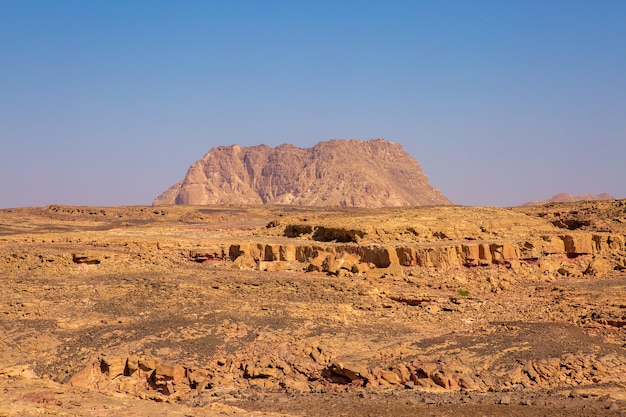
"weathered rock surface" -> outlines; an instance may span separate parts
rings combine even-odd
[[[382,209],[293,207],[289,206],[50,207],[0,210],[0,380],[0,415],[209,415],[275,412],[291,415],[410,415],[440,412],[462,416],[487,415],[563,416],[610,415],[626,408],[624,389],[626,382],[626,201],[597,201],[524,208],[437,207]]]
[[[429,184],[418,163],[399,144],[380,139],[365,141],[355,140],[334,140],[319,143],[312,148],[304,149],[287,144],[274,148],[263,145],[251,147],[229,146],[213,148],[205,156],[190,167],[184,179],[167,190],[154,200],[154,205],[175,204],[205,205],[210,204],[287,204],[315,206],[395,207],[452,204],[440,192]]]

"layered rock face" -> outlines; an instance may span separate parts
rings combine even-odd
[[[171,187],[153,201],[153,205],[178,204],[200,205],[221,204],[288,204],[314,206],[393,207],[402,206],[446,205],[451,203],[440,191],[430,185],[419,165],[399,144],[380,139],[365,141],[355,140],[333,140],[319,143],[312,148],[305,149],[286,144],[274,148],[264,145],[249,147],[232,146],[212,148],[205,156],[190,167],[184,179]]]

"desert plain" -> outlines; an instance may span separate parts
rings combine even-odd
[[[610,200],[511,208],[443,206],[435,207],[363,209],[264,205],[88,207],[57,206],[0,209],[0,415],[125,416],[156,415],[181,416],[571,416],[624,415],[626,405],[626,200]]]

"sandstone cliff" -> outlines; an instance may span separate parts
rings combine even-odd
[[[399,144],[380,139],[365,141],[354,139],[322,142],[313,147],[305,149],[286,144],[273,148],[266,145],[243,147],[236,145],[213,148],[205,156],[190,167],[184,179],[171,187],[154,200],[154,205],[175,204],[205,205],[214,204],[288,204],[312,206],[341,206],[374,207],[440,205],[452,204],[440,191],[430,185],[419,165]]]

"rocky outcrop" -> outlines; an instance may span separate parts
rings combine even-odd
[[[264,145],[250,147],[224,146],[211,149],[205,156],[190,167],[184,179],[167,190],[154,200],[154,205],[177,204],[203,205],[216,204],[289,204],[315,206],[395,207],[402,206],[443,205],[452,203],[430,184],[419,165],[399,144],[380,139],[365,141],[355,140],[334,140],[319,143],[312,148],[305,149],[286,144],[274,148]]]
[[[173,402],[193,397],[223,385],[245,389],[252,387],[259,389],[287,389],[293,392],[305,392],[321,388],[330,389],[332,385],[373,388],[379,386],[444,391],[490,391],[509,392],[516,389],[571,389],[599,383],[620,385],[625,381],[626,357],[619,351],[598,354],[591,352],[562,353],[558,355],[540,358],[519,352],[530,351],[527,345],[536,346],[540,343],[535,340],[524,340],[526,347],[516,346],[514,340],[519,327],[532,330],[535,324],[503,323],[506,333],[495,336],[499,341],[513,345],[498,355],[476,355],[447,347],[444,341],[429,341],[432,347],[444,352],[443,358],[433,355],[410,352],[412,359],[396,362],[378,358],[359,344],[329,348],[318,340],[311,339],[289,346],[271,347],[260,342],[256,351],[241,352],[240,356],[229,355],[205,364],[205,368],[197,369],[164,362],[154,358],[129,356],[113,357],[99,357],[71,378],[70,383],[73,387],[94,388],[103,391],[124,393],[151,400]],[[558,326],[548,325],[543,330],[551,336],[559,334]],[[472,341],[485,343],[490,336],[477,336]],[[578,332],[573,326],[562,325],[570,332]],[[569,396],[578,395],[576,391],[571,391]],[[393,356],[398,357],[400,353],[395,351]],[[404,347],[405,353],[411,349]]]
[[[283,270],[321,272],[340,277],[363,276],[373,279],[388,276],[403,276],[410,272],[411,267],[424,268],[440,271],[479,267],[498,266],[510,269],[517,275],[527,275],[531,272],[556,276],[598,276],[615,269],[623,269],[626,259],[618,255],[626,249],[626,239],[622,234],[571,232],[560,234],[548,234],[522,240],[502,240],[450,242],[446,243],[399,243],[382,245],[334,242],[297,241],[293,244],[284,244],[257,242],[238,242],[198,247],[183,254],[189,261],[207,263],[221,261],[231,261],[234,269],[252,269],[271,272]]]

